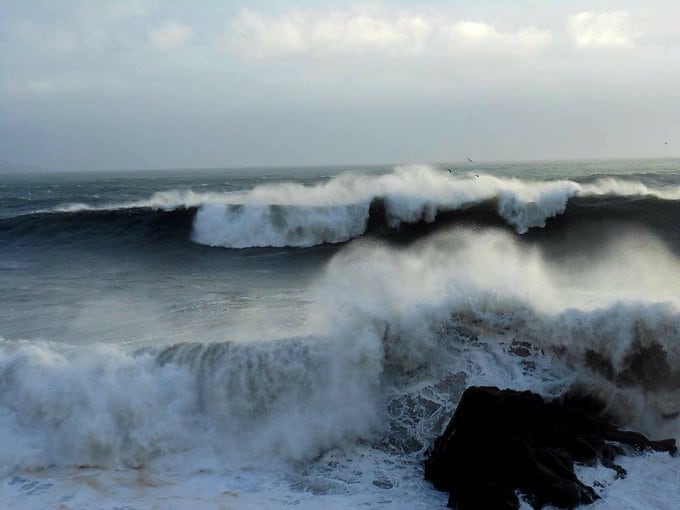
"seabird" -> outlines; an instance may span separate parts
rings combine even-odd
[[[472,159],[468,157],[468,159],[467,157],[468,162],[472,163],[474,161]]]

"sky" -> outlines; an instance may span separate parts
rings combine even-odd
[[[410,163],[550,159],[680,157],[680,3],[675,0],[622,1],[536,0],[404,0],[369,2],[327,1],[154,1],[0,0],[0,159],[55,169],[76,170]]]

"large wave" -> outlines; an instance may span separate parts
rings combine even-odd
[[[680,200],[680,187],[672,189],[654,189],[638,182],[604,177],[586,185],[567,180],[551,181],[533,181],[472,174],[457,176],[426,166],[396,167],[392,173],[378,176],[344,174],[325,183],[312,186],[293,184],[264,185],[230,199],[239,203],[209,202],[199,208],[194,224],[193,239],[201,244],[239,248],[257,246],[291,246],[306,247],[321,243],[345,241],[363,234],[366,230],[371,216],[371,205],[379,201],[383,210],[388,228],[397,229],[401,224],[432,223],[440,213],[464,209],[490,201],[499,216],[521,234],[535,227],[544,227],[547,219],[564,213],[569,199],[576,197],[616,196],[623,197],[651,197],[667,200]]]
[[[418,456],[435,435],[465,384],[495,384],[555,393],[578,381],[602,393],[625,424],[635,425],[653,436],[679,435],[680,345],[680,268],[677,258],[651,236],[638,240],[623,239],[608,247],[608,257],[586,267],[574,267],[551,260],[542,250],[521,245],[508,233],[460,231],[442,234],[408,249],[394,249],[367,241],[351,244],[335,256],[316,285],[309,318],[312,336],[253,342],[185,343],[133,352],[102,346],[85,349],[45,344],[7,342],[0,345],[0,426],[4,447],[0,453],[0,470],[6,472],[55,465],[143,466],[153,462],[171,462],[179,454],[182,464],[195,463],[197,469],[213,460],[249,463],[311,459],[328,448],[364,441]]]
[[[415,226],[434,226],[459,222],[481,225],[505,223],[521,235],[567,216],[576,221],[625,218],[664,229],[677,237],[677,230],[667,219],[677,216],[680,205],[680,187],[654,188],[639,182],[603,177],[588,183],[578,183],[570,180],[538,181],[469,174],[455,175],[425,166],[398,167],[391,173],[380,175],[343,174],[316,185],[282,183],[262,185],[240,192],[195,192],[191,190],[170,190],[156,193],[144,200],[98,205],[67,203],[50,210],[2,220],[0,232],[10,236],[60,234],[64,231],[84,230],[95,235],[137,236],[144,239],[174,238],[189,239],[203,245],[236,248],[259,247],[308,247],[326,243],[341,243],[368,233],[394,233]]]

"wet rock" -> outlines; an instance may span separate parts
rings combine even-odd
[[[531,344],[527,342],[522,342],[516,341],[511,344],[509,348],[510,352],[520,357],[528,357],[531,353]]]
[[[377,487],[383,489],[389,489],[393,488],[393,485],[391,481],[386,479],[377,479],[372,481],[372,484]]]
[[[625,476],[625,470],[614,463],[616,456],[624,453],[623,445],[628,445],[638,451],[651,450],[675,452],[675,440],[653,441],[636,432],[621,430],[603,417],[604,405],[593,397],[577,392],[568,393],[548,403],[539,395],[528,391],[501,390],[495,387],[470,387],[465,392],[443,435],[436,440],[425,463],[425,478],[433,483],[438,490],[449,491],[449,505],[463,510],[472,508],[519,509],[518,491],[522,492],[535,509],[548,504],[565,509],[595,501],[598,497],[593,489],[579,481],[573,469],[574,462],[592,465],[598,461],[615,470],[619,476]]]

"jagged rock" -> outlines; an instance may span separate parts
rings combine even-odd
[[[548,403],[539,395],[528,391],[501,390],[495,387],[470,387],[465,392],[443,435],[436,440],[425,464],[425,478],[433,482],[437,489],[449,492],[449,505],[462,509],[515,509],[520,507],[516,491],[521,491],[536,509],[546,504],[566,508],[594,502],[599,497],[592,488],[579,481],[573,470],[574,462],[593,465],[598,461],[615,470],[619,476],[625,476],[625,470],[614,463],[615,457],[625,452],[620,445],[629,445],[638,451],[651,450],[675,452],[675,440],[651,441],[640,433],[621,430],[603,417],[604,406],[594,398],[577,392],[568,393]]]

